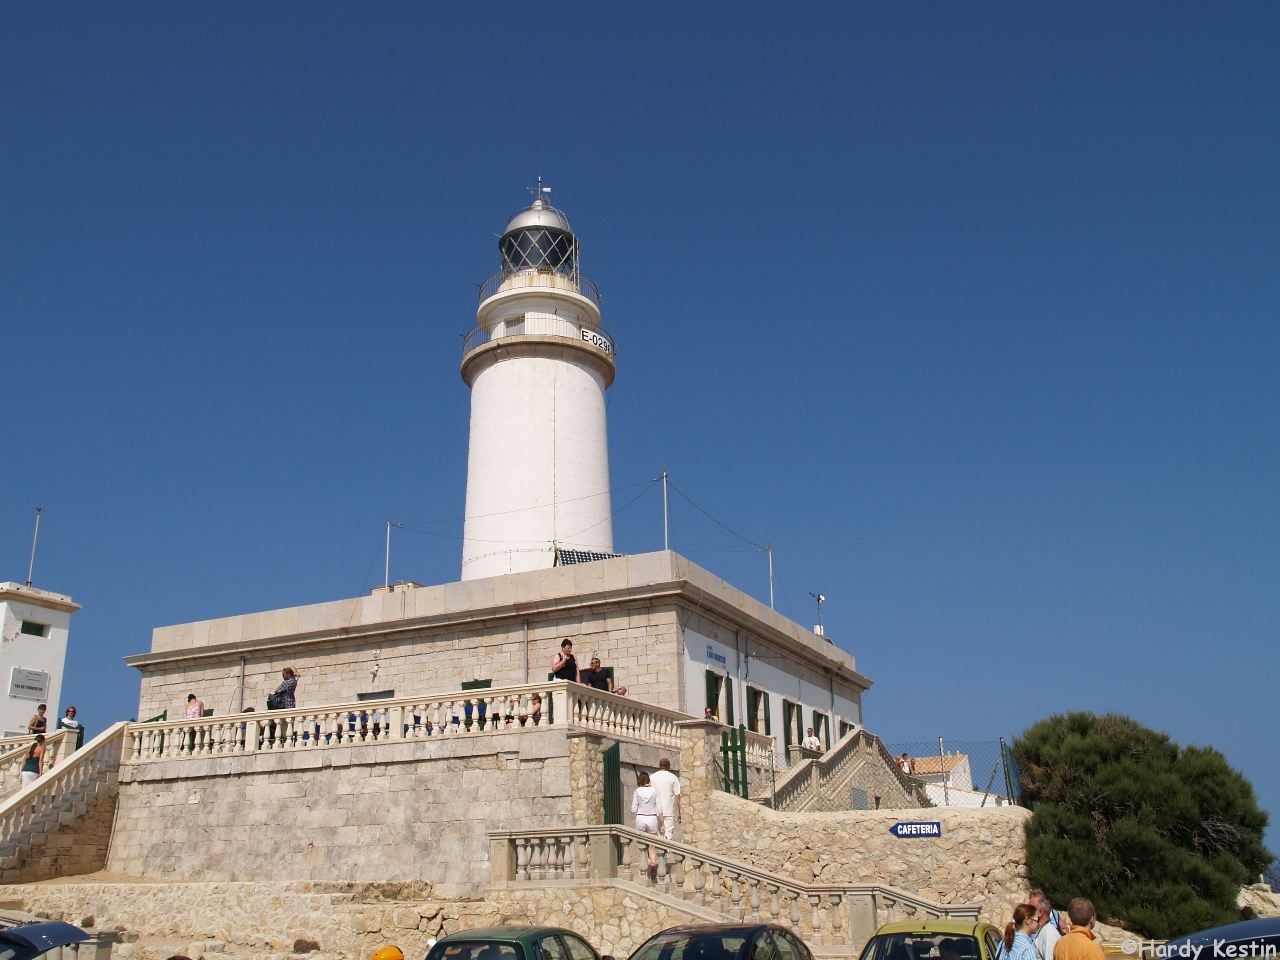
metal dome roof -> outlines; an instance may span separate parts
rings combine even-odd
[[[534,228],[553,228],[572,234],[572,227],[566,215],[538,197],[530,207],[514,215],[505,228],[504,235],[523,229]]]

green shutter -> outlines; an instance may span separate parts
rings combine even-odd
[[[603,788],[604,824],[622,824],[622,805],[620,744],[616,742],[603,752]]]

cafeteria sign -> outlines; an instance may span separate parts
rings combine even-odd
[[[942,836],[941,822],[900,822],[893,825],[889,831],[898,838],[936,838]]]

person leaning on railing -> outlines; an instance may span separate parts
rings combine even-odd
[[[37,734],[34,742],[31,746],[25,759],[21,771],[21,786],[24,788],[35,782],[42,772],[45,753],[45,734]]]
[[[69,752],[79,749],[83,744],[84,727],[76,718],[77,710],[76,706],[67,706],[64,718],[59,719],[56,724],[56,729],[64,729],[74,732],[75,740]]]
[[[300,674],[293,666],[285,666],[282,671],[282,681],[269,697],[268,709],[296,709],[296,689]]]

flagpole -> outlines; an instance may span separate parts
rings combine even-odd
[[[36,553],[41,515],[43,510],[43,506],[37,506],[36,508],[34,533],[28,572],[28,576],[25,584],[28,588],[32,586],[34,564]]]

